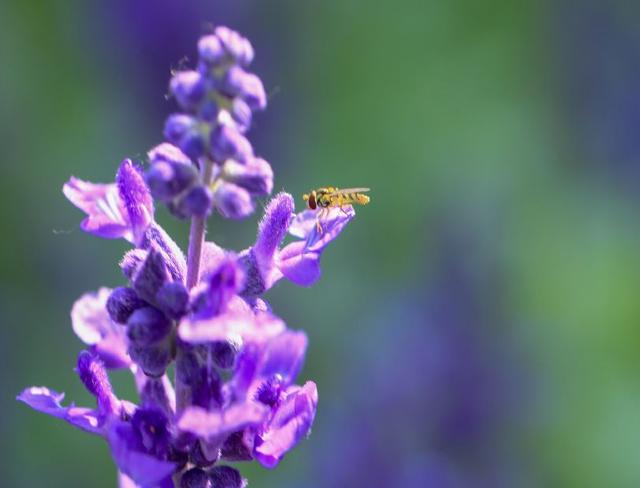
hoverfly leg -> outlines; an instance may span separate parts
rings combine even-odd
[[[316,224],[316,229],[319,234],[323,234],[324,230],[322,224],[322,219],[325,218],[328,213],[328,208],[323,208],[318,212]]]

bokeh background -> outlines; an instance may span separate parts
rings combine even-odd
[[[292,328],[304,328],[311,338],[303,379],[316,379],[322,397],[312,436],[287,456],[275,472],[248,465],[243,471],[254,487],[640,487],[640,5],[634,1],[558,0],[552,2],[450,1],[135,0],[87,1],[3,0],[0,4],[0,253],[0,439],[1,486],[114,487],[116,475],[105,443],[18,404],[13,398],[24,386],[46,384],[82,404],[92,401],[72,371],[81,342],[72,333],[68,314],[73,301],[85,291],[123,283],[116,264],[127,245],[93,238],[77,230],[82,215],[61,196],[61,186],[71,174],[94,181],[110,181],[123,157],[140,157],[160,140],[164,117],[176,107],[166,96],[170,69],[188,65],[207,23],[227,24],[248,36],[258,51],[254,68],[271,94],[268,111],[257,116],[251,135],[255,148],[274,165],[277,187],[297,195],[321,185],[372,187],[372,201],[323,256],[323,279],[311,290],[282,283],[267,296]],[[210,221],[209,235],[224,247],[242,249],[253,239],[259,214],[244,222]],[[159,218],[185,246],[187,230],[160,211]],[[133,388],[125,373],[114,375],[118,391],[129,395]]]

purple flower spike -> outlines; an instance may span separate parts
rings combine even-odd
[[[214,209],[226,218],[241,219],[255,211],[255,198],[271,194],[275,177],[270,163],[256,156],[247,135],[255,110],[266,108],[267,96],[261,79],[246,69],[255,56],[250,41],[227,27],[219,27],[210,35],[203,36],[198,43],[199,60],[195,69],[174,73],[168,86],[183,113],[174,113],[165,120],[164,141],[149,151],[149,167],[145,174],[128,158],[120,164],[114,184],[96,184],[72,178],[62,188],[68,199],[86,214],[81,226],[84,231],[106,238],[125,238],[135,246],[124,254],[120,267],[128,282],[81,296],[71,311],[72,328],[88,348],[78,355],[76,370],[81,381],[98,402],[95,409],[61,405],[64,395],[43,387],[29,387],[16,398],[37,410],[104,438],[110,446],[121,488],[244,488],[247,482],[237,469],[217,463],[256,460],[271,468],[310,430],[317,406],[317,389],[311,381],[301,387],[294,384],[304,362],[308,339],[304,332],[289,329],[260,295],[284,276],[304,285],[312,284],[320,275],[319,261],[322,251],[354,215],[351,208],[322,220],[324,234],[315,230],[316,214],[304,213],[294,219],[294,200],[283,192],[270,201],[253,246],[237,254],[206,240],[207,219]],[[180,219],[191,218],[187,261],[178,245],[154,219],[154,201],[164,203],[169,212]],[[127,367],[133,376],[140,401],[137,406],[114,395],[107,368]],[[287,230],[300,239],[281,250]],[[166,372],[175,360],[173,382]]]
[[[87,293],[75,302],[71,312],[72,327],[77,336],[86,344],[92,347],[93,351],[98,355],[108,368],[118,368],[127,367],[132,363],[127,353],[128,341],[123,327],[113,322],[108,314],[106,306],[111,290],[106,288],[102,288],[94,293]]]
[[[345,209],[332,209],[328,217],[320,222],[322,232],[318,231],[316,224],[318,216],[315,212],[307,210],[297,215],[289,229],[290,234],[305,240],[292,243],[281,250],[278,256],[278,267],[282,274],[293,282],[302,286],[312,286],[321,276],[320,263],[320,257],[326,246],[338,236],[355,215],[355,211],[350,206]]]
[[[153,221],[154,210],[153,203],[149,190],[139,169],[129,160],[124,160],[121,165],[116,176],[116,180],[120,197],[123,202],[126,209],[134,237],[134,242],[139,243],[146,229]]]
[[[300,440],[309,434],[316,412],[318,399],[317,388],[314,382],[309,381],[302,388],[294,387],[276,409],[262,432],[258,434],[254,454],[257,460],[264,466],[268,468],[275,467],[287,451],[294,447]]]
[[[74,406],[64,407],[60,404],[64,398],[64,393],[59,393],[44,387],[34,387],[26,388],[16,399],[26,404],[32,408],[41,412],[64,420],[74,426],[91,433],[101,435],[103,431],[99,414],[94,410]]]

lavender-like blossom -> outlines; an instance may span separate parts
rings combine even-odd
[[[226,218],[241,219],[254,212],[253,198],[268,195],[273,187],[273,173],[266,160],[255,157],[253,147],[244,134],[250,127],[253,111],[266,109],[266,94],[261,80],[255,75],[246,71],[254,56],[253,48],[248,40],[226,27],[217,27],[214,32],[201,38],[198,44],[199,59],[195,70],[177,71],[172,78],[168,87],[183,112],[171,114],[165,123],[164,134],[168,141],[149,151],[150,168],[145,177],[154,197],[166,203],[170,211],[178,218],[205,217],[214,209]]]
[[[118,287],[81,295],[70,312],[73,330],[86,346],[77,357],[76,372],[86,388],[96,399],[94,407],[63,406],[64,394],[45,387],[28,387],[17,398],[34,409],[62,419],[80,429],[104,438],[110,447],[121,487],[193,487],[238,488],[247,485],[237,469],[224,463],[255,460],[267,468],[274,468],[289,450],[309,434],[317,408],[318,394],[315,382],[295,383],[304,361],[308,341],[305,332],[289,329],[262,296],[283,277],[299,285],[310,286],[320,277],[320,254],[354,216],[351,207],[330,213],[320,234],[315,225],[316,214],[308,210],[296,215],[292,196],[282,192],[268,203],[254,245],[236,254],[204,239],[206,221],[213,209],[226,218],[243,218],[255,210],[254,199],[272,192],[274,172],[265,160],[256,156],[246,134],[254,111],[266,108],[266,96],[260,79],[246,70],[255,55],[251,43],[234,31],[221,26],[199,40],[197,70],[174,73],[169,87],[183,113],[172,114],[165,124],[165,141],[149,151],[149,167],[146,172],[127,158],[117,170],[114,183],[96,184],[72,177],[62,188],[66,197],[87,215],[80,228],[102,238],[124,238],[133,245],[120,262],[124,280]],[[154,200],[164,203],[175,216],[192,219],[187,258],[154,218]],[[108,370],[127,367],[134,377],[139,397],[137,404],[119,398],[110,383]],[[171,382],[166,370],[174,362],[175,378]],[[295,238],[290,244],[282,243],[289,233]]]

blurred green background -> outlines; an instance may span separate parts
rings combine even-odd
[[[299,1],[131,0],[58,2],[5,0],[0,5],[0,138],[2,142],[0,299],[2,382],[0,427],[3,486],[115,486],[115,472],[105,443],[15,402],[15,395],[27,385],[45,385],[67,393],[67,400],[93,404],[72,370],[81,344],[70,329],[69,309],[84,291],[123,284],[117,265],[127,243],[95,239],[77,229],[82,215],[63,198],[61,187],[71,174],[91,181],[110,181],[123,157],[139,157],[160,140],[164,117],[176,108],[165,96],[170,69],[188,65],[206,23],[226,24],[250,37],[258,53],[254,66],[271,96],[268,111],[258,115],[250,135],[257,152],[271,162],[276,174],[275,189],[299,195],[315,186],[370,186],[372,201],[323,256],[323,278],[312,290],[281,283],[267,298],[290,327],[306,329],[311,342],[302,379],[317,380],[321,402],[312,435],[272,471],[249,465],[242,471],[256,487],[345,486],[462,487],[505,486],[640,487],[640,217],[640,7],[633,1],[475,2],[470,0],[378,2],[347,0]],[[211,219],[208,236],[227,248],[242,249],[252,242],[260,212],[243,223]],[[188,230],[161,211],[158,217],[184,247]],[[132,393],[131,381],[121,372],[114,377],[118,392]]]

